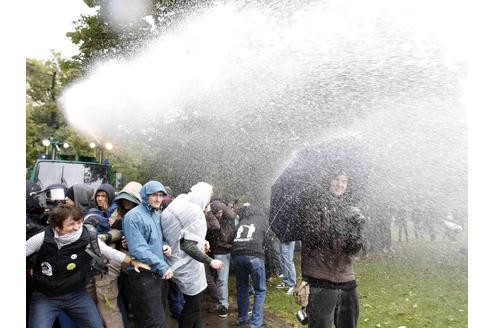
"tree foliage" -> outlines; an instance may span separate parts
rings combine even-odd
[[[134,50],[139,48],[152,39],[158,36],[160,31],[166,28],[176,20],[180,19],[186,8],[190,8],[200,4],[204,5],[212,1],[209,0],[152,0],[150,8],[140,16],[136,17],[128,22],[116,26],[109,23],[108,17],[113,17],[112,6],[116,1],[104,0],[83,0],[88,7],[95,9],[95,15],[82,15],[80,19],[74,22],[74,31],[70,31],[66,35],[71,39],[73,43],[79,46],[80,53],[72,58],[84,68],[95,60],[109,57],[120,56],[124,57],[132,54]]]

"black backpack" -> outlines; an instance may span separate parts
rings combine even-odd
[[[90,242],[87,246],[85,250],[86,253],[91,256],[90,275],[93,276],[100,274],[102,275],[108,272],[108,259],[102,255],[98,243],[98,233],[96,229],[93,225],[89,224],[84,224],[84,228],[89,232],[90,238]]]

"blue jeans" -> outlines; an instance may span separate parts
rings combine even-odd
[[[178,318],[180,315],[182,311],[185,301],[184,296],[177,284],[172,280],[169,280],[169,291],[168,295],[169,309],[173,317]]]
[[[61,309],[76,323],[78,327],[99,328],[103,328],[103,324],[101,320],[95,304],[88,293],[85,291],[72,292],[59,296],[49,297],[39,292],[33,292],[30,310],[30,317],[29,321],[30,327],[43,328],[52,328],[54,322]]]
[[[264,260],[258,257],[242,255],[236,255],[232,256],[235,267],[237,296],[238,314],[237,322],[244,323],[249,321],[252,328],[257,328],[262,326],[263,322],[263,312],[266,289],[266,281]],[[248,321],[249,302],[249,277],[251,277],[255,293],[254,298],[252,317]]]
[[[296,271],[295,266],[293,260],[294,251],[295,247],[295,241],[290,241],[292,242],[281,243],[280,246],[281,260],[282,264],[283,282],[290,287],[294,287],[296,283]]]
[[[334,321],[336,328],[356,328],[359,315],[359,300],[356,288],[348,290],[342,289],[319,288],[310,286],[309,302],[306,309],[308,317],[308,328],[331,328]]]
[[[220,260],[224,263],[224,268],[217,271],[217,278],[216,283],[218,291],[219,302],[221,306],[223,306],[228,309],[229,308],[228,297],[228,281],[229,275],[231,254],[215,254],[213,258]]]

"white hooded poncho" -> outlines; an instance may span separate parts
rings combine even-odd
[[[203,182],[199,182],[191,188],[191,192],[187,194],[181,194],[173,200],[161,214],[161,225],[165,242],[172,247],[172,256],[167,258],[173,272],[173,279],[178,285],[181,291],[185,294],[191,296],[197,295],[207,287],[204,264],[197,261],[180,249],[180,241],[182,238],[197,242],[197,246],[201,251],[204,247],[207,228],[205,216],[203,211],[209,202],[212,195],[212,186]]]

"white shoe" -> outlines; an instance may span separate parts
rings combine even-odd
[[[294,290],[294,287],[290,287],[287,291],[287,293],[288,295],[292,295]]]

